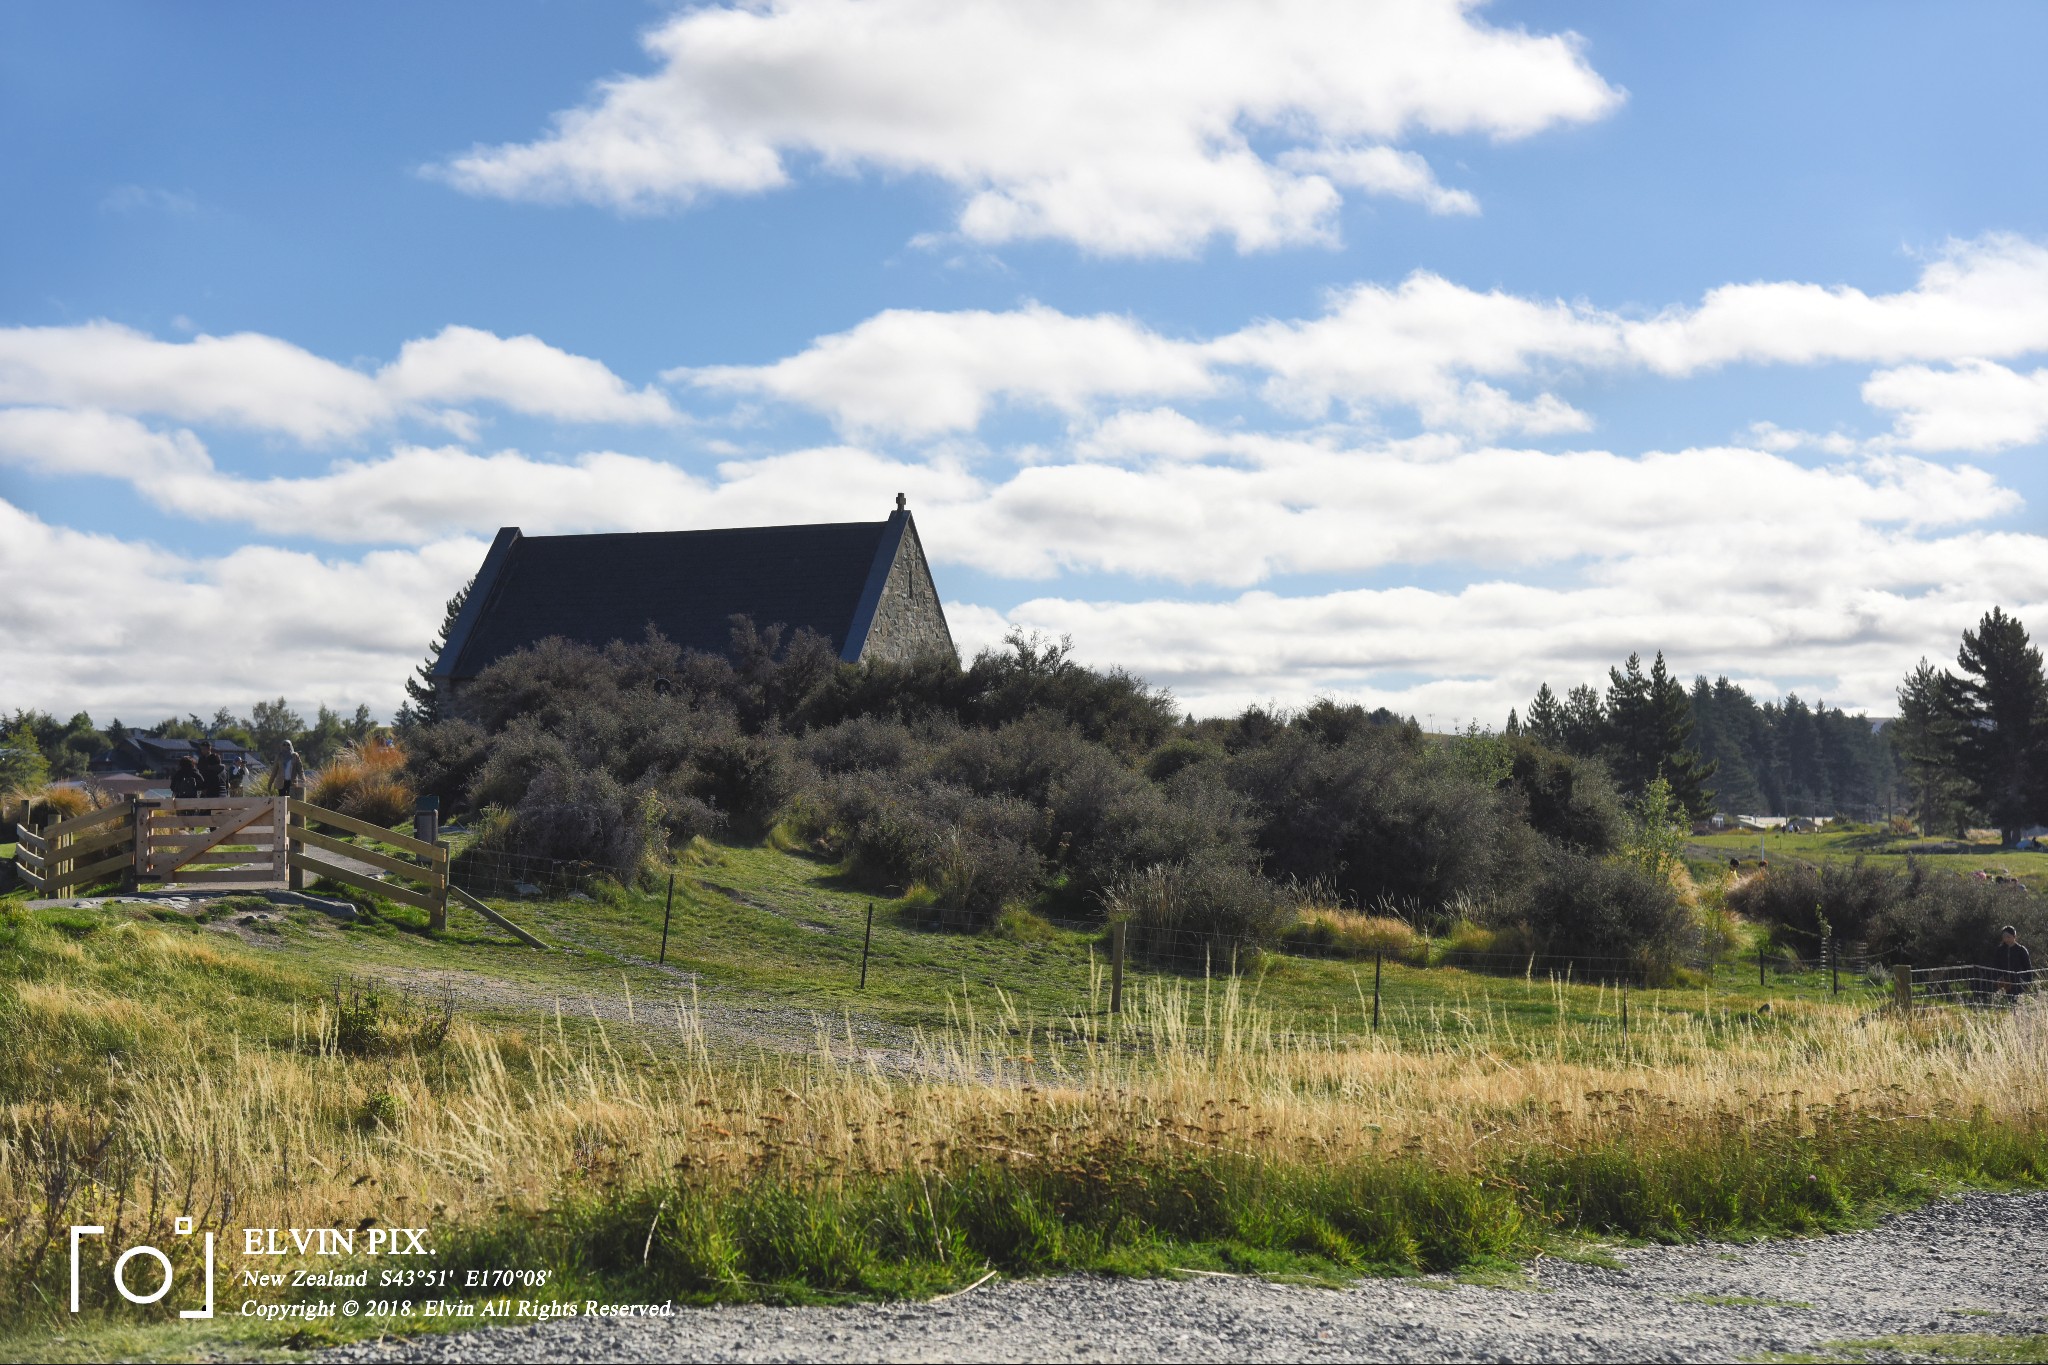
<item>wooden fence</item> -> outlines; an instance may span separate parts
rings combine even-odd
[[[308,877],[322,877],[427,911],[432,929],[444,929],[449,898],[447,849],[293,797],[133,799],[35,830],[18,831],[17,869],[30,888],[52,898],[117,878],[133,889],[146,882],[220,890],[303,889]]]

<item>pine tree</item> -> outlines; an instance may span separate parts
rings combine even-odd
[[[1504,731],[1504,735],[1512,737],[1519,736],[1523,733],[1522,726],[1519,720],[1515,709],[1511,707]]]
[[[1605,741],[1607,722],[1598,693],[1590,685],[1578,684],[1569,691],[1564,705],[1561,729],[1564,750],[1578,757],[1594,757],[1599,754]]]
[[[1950,678],[1923,658],[1898,689],[1899,716],[1889,729],[1889,739],[1905,774],[1910,804],[1924,831],[1953,830],[1960,838],[1972,819],[1968,782],[1956,766],[1958,722]]]
[[[1657,720],[1651,694],[1651,679],[1643,672],[1639,655],[1632,652],[1623,667],[1609,669],[1609,684],[1605,698],[1606,732],[1604,750],[1617,784],[1625,793],[1640,794],[1656,778],[1662,754]]]
[[[1953,730],[1955,765],[1971,785],[1977,806],[1997,825],[2005,842],[2016,842],[2020,828],[2048,813],[2048,684],[2040,650],[2032,646],[2021,622],[1995,607],[1981,619],[1977,630],[1964,632],[1957,659],[1963,674],[1951,677],[1946,688],[1958,723]]]
[[[1657,753],[1655,775],[1667,783],[1670,795],[1693,819],[1701,818],[1712,812],[1714,792],[1704,785],[1715,775],[1716,763],[1702,757],[1694,742],[1696,723],[1692,703],[1684,687],[1670,674],[1661,651],[1656,653],[1650,676],[1649,700]]]
[[[473,578],[446,602],[444,618],[431,651],[403,684],[409,701],[402,705],[394,719],[394,724],[404,729],[441,720],[441,701],[431,673],[448,645],[454,625],[475,583]]]
[[[1542,684],[1530,705],[1525,724],[1525,731],[1539,743],[1551,749],[1565,749],[1565,712],[1547,683]]]

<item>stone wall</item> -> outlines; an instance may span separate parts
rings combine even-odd
[[[907,527],[887,577],[871,628],[861,653],[861,659],[903,662],[931,653],[957,654],[914,525]]]

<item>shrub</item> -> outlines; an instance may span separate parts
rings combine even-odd
[[[2012,924],[2033,950],[2038,967],[2048,951],[2048,903],[2018,883],[2001,883],[1971,876],[1930,873],[1916,864],[1908,874],[1897,877],[1901,893],[1874,916],[1868,931],[1868,947],[1887,961],[1927,966],[1981,965],[1986,961],[2003,925]]]
[[[945,922],[963,927],[984,925],[1007,903],[1027,897],[1035,890],[1042,866],[1034,845],[1043,820],[1029,805],[1007,796],[978,796],[961,788],[930,780],[904,784],[863,774],[837,779],[831,789],[851,871],[869,882],[885,886],[924,885]]]
[[[1225,965],[1233,956],[1277,943],[1288,924],[1289,913],[1276,886],[1248,867],[1216,858],[1154,864],[1128,871],[1118,878],[1105,897],[1112,921],[1126,923],[1129,948],[1153,959],[1186,967]]]
[[[49,821],[63,820],[86,814],[97,808],[101,803],[95,800],[93,792],[84,787],[67,785],[47,785],[29,795],[25,804],[33,810],[39,819]]]
[[[1425,940],[1405,921],[1394,916],[1364,914],[1335,907],[1307,906],[1298,910],[1296,920],[1283,931],[1283,940],[1290,948],[1341,957],[1370,957],[1381,954],[1390,959],[1422,965],[1425,952]]]
[[[1461,915],[1434,943],[1436,964],[1498,973],[1524,970],[1534,952],[1531,936],[1525,927],[1517,925],[1485,926]]]
[[[637,874],[648,853],[651,837],[659,831],[660,810],[651,792],[626,788],[604,771],[580,771],[562,767],[547,767],[534,778],[514,811],[507,835],[517,853],[538,858],[593,863],[625,879]]]
[[[1597,859],[1563,848],[1551,848],[1544,854],[1544,867],[1522,920],[1532,950],[1546,957],[1568,959],[1592,975],[1620,974],[1624,969],[1649,981],[1667,981],[1683,959],[1699,949],[1692,914],[1667,879],[1654,876],[1627,862]]]
[[[403,776],[406,766],[405,752],[396,745],[367,744],[346,746],[333,760],[315,773],[307,788],[308,802],[388,828],[409,818],[415,808],[415,793]]]
[[[1858,859],[1853,864],[1830,863],[1819,866],[1784,860],[1735,883],[1726,894],[1727,907],[1794,940],[1791,946],[1802,955],[1814,955],[1829,931],[1838,939],[1865,940],[1874,921],[1902,898],[1915,893],[1909,879]]]
[[[1386,901],[1442,917],[1457,900],[1513,901],[1537,872],[1538,839],[1505,793],[1458,772],[1450,759],[1435,755],[1405,726],[1367,726],[1337,747],[1325,748],[1300,731],[1280,729],[1266,746],[1239,752],[1224,766],[1230,786],[1249,799],[1260,816],[1257,837],[1269,874],[1282,879],[1330,883],[1349,903],[1365,905]]]

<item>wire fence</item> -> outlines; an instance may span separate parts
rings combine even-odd
[[[1928,968],[1913,967],[1910,978],[1910,998],[1913,1008],[1952,1009],[2010,1008],[2022,1002],[2026,997],[2048,988],[2048,967],[2022,971],[2005,970],[1986,965],[1963,965]]]
[[[1135,974],[1233,976],[1257,969],[1272,957],[1348,961],[1378,973],[1389,967],[1464,969],[1496,977],[1645,988],[1672,984],[1678,972],[1732,986],[1753,970],[1758,988],[1870,1000],[1878,996],[1918,1009],[1981,1009],[2013,1006],[2030,994],[2048,993],[2048,967],[2015,973],[1972,964],[1909,968],[1903,995],[1898,983],[1899,970],[1856,942],[1822,940],[1813,956],[1762,948],[1752,955],[1694,953],[1668,956],[1503,951],[1459,935],[1391,934],[1379,943],[1319,941],[1297,937],[1264,943],[1247,934],[1130,922],[1122,935],[1122,970]],[[595,899],[604,884],[618,885],[617,873],[601,864],[470,846],[458,851],[450,863],[450,883],[477,897],[500,900]],[[1049,927],[1085,937],[1094,962],[1107,965],[1117,951],[1117,934],[1107,920],[1040,916]],[[894,918],[900,926],[929,932],[977,927],[951,911],[910,909]],[[874,956],[876,968],[890,970],[892,951],[885,941],[877,954],[871,932],[863,936],[862,959]]]

